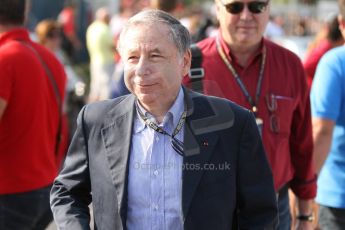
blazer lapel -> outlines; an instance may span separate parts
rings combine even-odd
[[[199,96],[193,93],[188,90],[185,90],[185,95],[187,102],[187,106],[188,110],[187,114],[187,118],[184,130],[184,147],[185,155],[183,161],[184,165],[183,169],[182,192],[182,202],[183,220],[186,217],[195,192],[198,186],[204,172],[203,168],[205,164],[209,162],[218,139],[218,135],[217,135],[212,132],[206,132],[195,135],[196,128],[194,124],[203,118],[197,117],[201,114],[206,114],[211,111],[203,111],[203,108],[196,107],[200,104],[194,104],[192,97]]]
[[[101,133],[106,152],[107,157],[108,161],[108,165],[111,173],[111,177],[116,189],[118,202],[119,212],[121,216],[122,220],[125,223],[127,208],[127,191],[128,169],[128,158],[130,151],[131,138],[132,132],[132,128],[134,112],[134,105],[135,97],[131,95],[113,107],[115,108],[109,112],[109,125],[101,129]]]

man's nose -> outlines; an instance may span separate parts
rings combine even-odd
[[[136,75],[140,76],[144,76],[150,74],[150,64],[146,57],[140,57],[140,58],[136,66]]]
[[[242,12],[240,14],[240,18],[243,19],[248,19],[253,17],[253,13],[251,12],[250,11],[248,7],[248,5],[245,5]]]

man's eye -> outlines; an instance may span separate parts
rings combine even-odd
[[[158,58],[163,57],[161,55],[157,54],[153,54],[152,53],[151,58]]]
[[[129,55],[128,60],[137,60],[139,58],[136,56],[130,56]]]

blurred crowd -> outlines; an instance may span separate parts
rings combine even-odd
[[[67,114],[70,133],[75,129],[75,118],[82,105],[86,103],[112,98],[129,93],[123,81],[123,69],[121,61],[116,49],[118,37],[123,26],[129,18],[143,9],[154,8],[168,12],[179,18],[182,24],[189,30],[194,43],[208,37],[216,36],[219,25],[216,16],[215,4],[211,2],[207,2],[201,5],[185,5],[179,0],[168,1],[160,0],[144,0],[120,1],[119,13],[111,14],[109,7],[101,7],[94,12],[88,11],[88,26],[83,39],[77,34],[76,10],[78,6],[78,1],[72,0],[66,0],[63,8],[57,18],[51,18],[38,22],[32,36],[53,51],[64,65],[67,73],[68,81],[66,92],[65,110]],[[301,16],[293,12],[288,12],[282,15],[271,14],[264,35],[267,38],[295,52],[303,60],[308,78],[308,84],[311,85],[311,80],[315,71],[317,63],[323,54],[329,49],[342,44],[343,40],[337,26],[337,14],[333,12],[322,18]],[[75,60],[75,54],[82,49],[88,50],[89,63],[87,67],[83,67],[84,71],[80,71],[80,63]],[[306,42],[300,43],[289,38],[306,38]]]

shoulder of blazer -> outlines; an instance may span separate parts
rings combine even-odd
[[[233,113],[238,114],[244,115],[248,113],[250,111],[249,110],[227,99],[213,96],[209,96],[202,94],[189,90],[188,89],[189,96],[193,104],[193,113],[198,114],[207,114],[212,113],[213,108],[215,107],[220,108],[224,107],[226,109],[218,111],[220,113],[226,112],[230,111],[227,109],[230,109]]]
[[[189,94],[190,100],[192,104],[192,110],[187,118],[187,122],[189,123],[191,128],[194,130],[194,134],[201,134],[206,132],[215,131],[219,131],[227,129],[233,127],[234,125],[237,127],[243,127],[247,121],[248,118],[251,117],[251,112],[248,110],[226,99],[220,98],[218,97],[206,96],[202,94],[191,92]]]
[[[127,113],[132,112],[134,107],[135,98],[136,97],[131,94],[127,95],[113,99],[92,103],[85,106],[84,111],[83,117],[86,122],[95,124],[98,123],[102,123],[107,120],[122,116]]]

